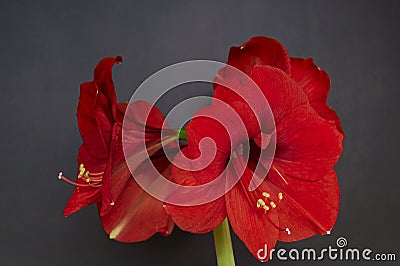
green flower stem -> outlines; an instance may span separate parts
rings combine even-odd
[[[234,256],[233,251],[230,233],[228,220],[226,217],[225,219],[218,227],[214,229],[213,233],[218,266],[235,266]]]
[[[179,139],[182,140],[188,140],[188,138],[186,130],[182,130],[184,129],[180,130],[179,131]]]

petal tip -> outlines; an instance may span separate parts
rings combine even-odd
[[[116,56],[115,59],[115,63],[120,64],[124,61],[123,60],[122,56]]]

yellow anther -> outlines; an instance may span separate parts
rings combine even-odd
[[[90,183],[91,179],[90,178],[86,178],[85,181],[88,183]]]
[[[283,199],[283,195],[280,191],[278,194],[278,199],[281,200]]]
[[[80,164],[79,169],[79,171],[78,178],[82,178],[84,175],[86,171],[86,170],[83,164]]]
[[[258,199],[257,204],[257,208],[260,208],[266,206],[265,202],[261,199]]]
[[[270,210],[268,209],[270,208],[266,205],[262,207],[264,208],[263,209],[266,211]]]
[[[270,204],[272,208],[276,208],[276,204],[272,201],[271,200]]]
[[[266,192],[263,192],[262,194],[265,198],[269,198],[270,196],[270,194]]]

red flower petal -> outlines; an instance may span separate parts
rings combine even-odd
[[[251,79],[260,87],[249,87],[245,84],[239,81],[235,81],[235,77],[228,77],[232,80],[228,83],[232,86],[236,86],[235,91],[243,91],[244,97],[253,97],[255,115],[260,119],[263,132],[271,133],[274,126],[270,118],[270,112],[267,108],[268,103],[276,123],[290,110],[299,106],[308,104],[308,100],[306,95],[290,77],[282,71],[276,68],[263,65],[265,66],[255,66],[250,74]],[[235,103],[240,102],[247,105],[245,100],[230,89],[216,84],[213,97],[227,103],[235,109],[243,120],[250,134],[251,138],[255,137],[253,133],[254,130],[259,131],[258,123],[249,107],[247,107],[247,113],[242,112],[244,108],[236,108]],[[251,88],[258,89],[264,94],[265,98],[260,97],[254,99],[255,93],[252,93]]]
[[[102,134],[98,126],[95,114],[96,107],[97,89],[93,82],[82,83],[81,86],[79,100],[77,110],[77,115],[78,125],[82,139],[86,146],[91,156],[100,159],[106,159],[109,153],[108,149],[109,144],[104,141]],[[111,111],[109,108],[109,105],[102,105],[101,108],[105,108]]]
[[[316,66],[312,58],[307,59],[295,58],[291,58],[292,72],[292,77],[306,94],[309,100],[310,104],[321,117],[327,120],[330,120],[335,122],[337,130],[343,134],[343,131],[338,117],[334,111],[326,104],[327,99],[330,88],[330,82],[329,77],[325,71]]]
[[[126,110],[128,106],[128,103],[117,103],[117,123],[122,124],[123,124],[123,122]]]
[[[105,58],[100,61],[96,67],[94,71],[94,81],[98,87],[98,90],[104,94],[109,100],[111,105],[112,115],[115,121],[116,117],[116,109],[117,99],[114,85],[112,77],[112,67],[116,64],[122,64],[122,56],[118,56],[114,58]]]
[[[126,126],[130,129],[138,129],[136,130],[144,129],[144,126],[159,129],[167,127],[167,124],[164,124],[165,118],[161,111],[155,106],[145,101],[135,101],[135,102],[127,104],[126,109],[125,116],[125,120]]]
[[[256,208],[256,201],[253,206],[250,203],[245,193],[250,193],[249,191],[245,192],[241,186],[235,185],[225,196],[227,213],[233,230],[236,234],[243,242],[256,259],[260,260],[257,253],[261,249],[263,249],[266,243],[269,252],[275,245],[279,234],[278,229],[271,224],[272,221],[275,225],[279,225],[278,217],[276,212],[264,213],[263,211]],[[268,219],[264,216],[268,215]],[[245,170],[250,172],[248,169]]]
[[[166,213],[164,208],[162,202],[148,194],[138,185],[134,179],[130,176],[124,185],[120,195],[116,201],[114,206],[105,214],[100,213],[103,208],[99,203],[100,217],[105,231],[110,234],[110,238],[123,242],[135,242],[145,240],[157,232],[167,235],[171,233],[173,228],[173,222]],[[170,163],[166,157],[157,157],[140,165],[134,172],[135,176],[146,176],[150,174],[151,164],[155,166],[160,173],[165,177],[170,179]],[[115,183],[120,181],[115,179],[121,178],[118,174],[112,181],[113,183],[112,188],[118,185]]]
[[[102,193],[102,204],[101,215],[105,215],[111,208],[115,204],[111,189],[112,187],[112,179],[114,179],[116,183],[121,185],[116,187],[123,187],[129,177],[128,172],[124,171],[120,173],[115,174],[113,167],[115,163],[122,160],[116,160],[114,157],[118,156],[119,158],[123,158],[123,154],[121,144],[122,140],[122,131],[120,125],[114,124],[112,131],[112,136],[109,155],[102,179],[102,187],[101,185]],[[115,148],[119,146],[118,152]],[[115,176],[115,178],[112,177]]]
[[[124,106],[120,106],[117,108],[126,110],[124,126],[127,130],[124,135],[125,155],[122,146],[122,129],[120,125],[115,125],[109,158],[113,164],[106,170],[103,181],[103,202],[101,211],[101,215],[105,215],[113,206],[120,196],[128,180],[131,176],[131,171],[134,171],[142,162],[146,160],[162,147],[157,144],[162,144],[160,139],[162,127],[168,126],[164,122],[164,117],[160,110],[151,104],[144,101],[138,101]],[[149,147],[155,142],[155,149]],[[129,160],[129,169],[125,161],[125,160]],[[172,131],[173,134],[177,134],[176,131]],[[129,158],[124,158],[126,154]],[[148,134],[147,130],[151,131]]]
[[[229,85],[229,88],[218,84],[214,84],[215,89],[213,96],[213,105],[219,104],[220,100],[230,105],[238,114],[245,125],[247,130],[249,131],[249,135],[253,136],[255,131],[259,131],[259,128],[256,116],[260,114],[255,114],[245,101],[249,101],[249,97],[256,97],[255,93],[252,94],[247,88],[251,87],[234,77],[230,77],[230,80],[224,83],[225,84]],[[246,93],[242,93],[246,90],[248,91],[247,95],[243,95]],[[235,92],[242,92],[240,96]],[[261,107],[265,109],[265,106]],[[258,109],[254,111],[259,111]]]
[[[291,110],[301,105],[308,104],[307,96],[304,93],[290,77],[280,70],[269,66],[257,66],[253,68],[250,76],[258,85],[268,101],[269,104],[275,119],[275,123],[279,123],[280,119]]]
[[[84,143],[87,145],[88,151],[93,157],[106,159],[108,157],[112,126],[116,118],[116,109],[117,101],[112,76],[112,68],[114,64],[122,62],[122,57],[117,57],[115,58],[104,58],[99,62],[94,71],[94,81],[81,84],[80,94],[77,111],[78,126]]]
[[[112,136],[113,126],[115,122],[116,122],[112,116],[109,100],[101,93],[99,92],[96,96],[96,106],[94,112],[93,111],[94,114],[97,126],[97,130],[99,133],[104,144],[108,152],[110,149],[110,144],[112,140]]]
[[[87,187],[80,187],[74,189],[70,198],[64,210],[64,216],[68,216],[74,213],[87,206],[99,201],[101,198],[101,188]],[[103,172],[106,162],[106,160],[101,159],[101,160],[94,158],[89,154],[85,144],[82,144],[79,150],[78,161],[78,165],[85,161],[85,166],[91,172]],[[83,178],[77,178],[76,182],[80,184],[86,184]]]
[[[130,178],[124,189],[115,206],[104,216],[100,216],[103,227],[106,233],[110,234],[110,238],[123,242],[136,242],[145,240],[152,236],[155,232],[160,232],[166,235],[170,234],[172,231],[173,224],[164,209],[161,202],[147,194],[133,179]]]
[[[309,106],[301,106],[286,114],[277,125],[277,143],[273,167],[277,167],[281,174],[296,177],[301,179],[316,180],[323,178],[333,167],[337,161],[342,151],[342,135],[337,131],[332,123],[323,119]]]
[[[332,169],[327,175],[318,181],[312,182],[302,180],[295,178],[287,177],[288,185],[282,187],[283,195],[283,199],[279,204],[279,222],[280,226],[290,228],[291,234],[289,235],[284,232],[280,232],[278,240],[287,242],[300,240],[318,234],[326,234],[331,230],[335,223],[338,214],[339,204],[339,189],[337,179],[335,172]]]
[[[101,189],[95,189],[91,188],[93,189],[88,189],[85,191],[81,191],[81,189],[74,189],[70,198],[65,207],[63,212],[65,217],[69,216],[87,206],[97,202],[101,199],[100,190]]]
[[[215,229],[225,219],[226,215],[225,201],[223,197],[209,203],[204,204],[196,206],[183,206],[167,205],[166,210],[171,216],[174,222],[177,226],[183,230],[191,233],[200,234],[206,233],[211,231]]]
[[[309,105],[324,119],[327,120],[335,122],[336,128],[342,135],[344,135],[343,129],[340,122],[339,118],[334,110],[329,107],[326,103],[313,103]]]
[[[304,91],[308,97],[310,103],[318,102],[319,103],[326,103],[326,102],[330,87],[330,81],[329,77],[326,72],[315,65],[313,59],[291,58],[292,72],[292,77],[300,87]]]
[[[229,50],[228,64],[233,66],[239,69],[248,74],[249,74],[254,65],[267,65],[278,68],[290,75],[291,71],[290,58],[284,46],[280,43],[274,39],[261,36],[257,36],[252,38],[240,47],[231,47],[230,52]]]
[[[173,218],[174,223],[183,230],[193,233],[205,233],[213,230],[225,219],[226,215],[225,202],[224,197],[221,197],[216,200],[206,204],[195,206],[178,206],[167,204],[166,210]],[[171,172],[174,182],[181,185],[190,186],[196,186],[204,183],[203,180],[209,180],[209,176],[201,176],[208,174],[203,171],[194,172],[183,170],[173,165]],[[191,158],[187,148],[183,148],[182,153],[186,156]],[[179,160],[179,155],[174,160]]]

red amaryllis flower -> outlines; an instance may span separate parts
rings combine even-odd
[[[64,210],[64,215],[67,216],[90,204],[97,203],[104,230],[113,238],[119,241],[128,242],[145,240],[155,233],[169,234],[172,230],[173,224],[170,218],[165,212],[161,202],[155,199],[143,191],[134,180],[126,164],[122,146],[122,123],[128,105],[117,102],[112,76],[112,68],[114,64],[123,62],[121,57],[107,58],[100,61],[94,71],[94,81],[82,83],[77,111],[78,125],[83,141],[78,154],[78,173],[76,182],[71,181],[60,173],[58,177],[76,186]],[[158,162],[158,170],[162,173],[166,173],[168,166],[160,156],[151,159]],[[149,115],[149,121],[162,121],[163,117],[155,107]],[[154,142],[158,136],[154,136],[147,141]],[[131,108],[136,109],[132,106],[142,105],[140,103],[133,103]],[[140,117],[140,113],[136,117]]]
[[[270,251],[277,241],[294,241],[306,238],[316,234],[325,234],[330,231],[336,220],[339,203],[339,190],[336,175],[333,168],[341,153],[343,137],[339,121],[331,109],[325,105],[327,90],[327,76],[309,61],[290,59],[282,45],[274,40],[258,36],[239,48],[232,48],[229,57],[229,63],[248,73],[251,79],[256,82],[268,101],[275,120],[275,127],[271,129],[270,121],[262,120],[262,110],[254,114],[242,97],[229,89],[216,84],[214,97],[228,104],[242,118],[242,122],[230,118],[229,112],[216,101],[211,106],[199,111],[187,127],[188,146],[181,151],[185,156],[194,159],[200,156],[199,144],[202,139],[209,138],[214,139],[217,149],[214,161],[204,169],[197,171],[188,171],[173,167],[172,172],[176,182],[180,181],[186,185],[197,185],[206,183],[223,173],[227,164],[225,174],[228,181],[239,177],[238,183],[221,198],[203,205],[187,207],[168,205],[167,209],[176,224],[182,229],[195,233],[203,233],[213,230],[227,215],[234,231],[258,260],[257,251],[267,245]],[[222,70],[217,79],[230,79],[229,84],[238,87],[236,91],[246,91],[246,83],[231,76],[232,72]],[[268,152],[266,156],[260,156],[263,150],[273,149],[269,143],[259,141],[263,137],[268,140],[268,136],[276,139],[276,147],[274,159]],[[260,180],[265,178],[255,190],[250,191],[249,187],[254,177]],[[246,130],[238,133],[238,123],[244,123]],[[250,141],[250,151],[243,151],[243,144]],[[234,138],[232,142],[229,137],[233,132]],[[237,171],[244,168],[244,172]]]
[[[64,210],[64,215],[67,216],[90,204],[104,200],[104,206],[115,204],[112,199],[110,186],[112,159],[110,155],[112,150],[115,150],[121,140],[121,131],[117,124],[122,124],[123,116],[121,109],[117,102],[114,86],[112,79],[112,68],[115,63],[122,63],[122,57],[106,58],[100,61],[94,71],[94,81],[81,84],[80,95],[77,110],[78,125],[83,141],[78,154],[78,163],[79,167],[76,183],[69,182],[77,186],[72,195]],[[61,174],[59,178],[64,178]]]
[[[238,47],[231,47],[228,59],[228,64],[242,71],[249,75],[254,66],[266,65],[280,69],[290,76],[304,92],[307,96],[310,105],[323,119],[334,121],[338,130],[343,134],[341,124],[337,115],[327,104],[327,99],[330,88],[330,80],[328,74],[317,66],[316,66],[312,58],[306,59],[290,57],[283,45],[276,40],[262,36],[258,36],[252,38],[244,44]],[[229,98],[231,102],[236,99],[232,91],[221,86],[215,85],[216,91],[214,97],[219,98]],[[215,79],[220,79],[229,78],[224,76],[224,71],[221,71],[219,76]]]

